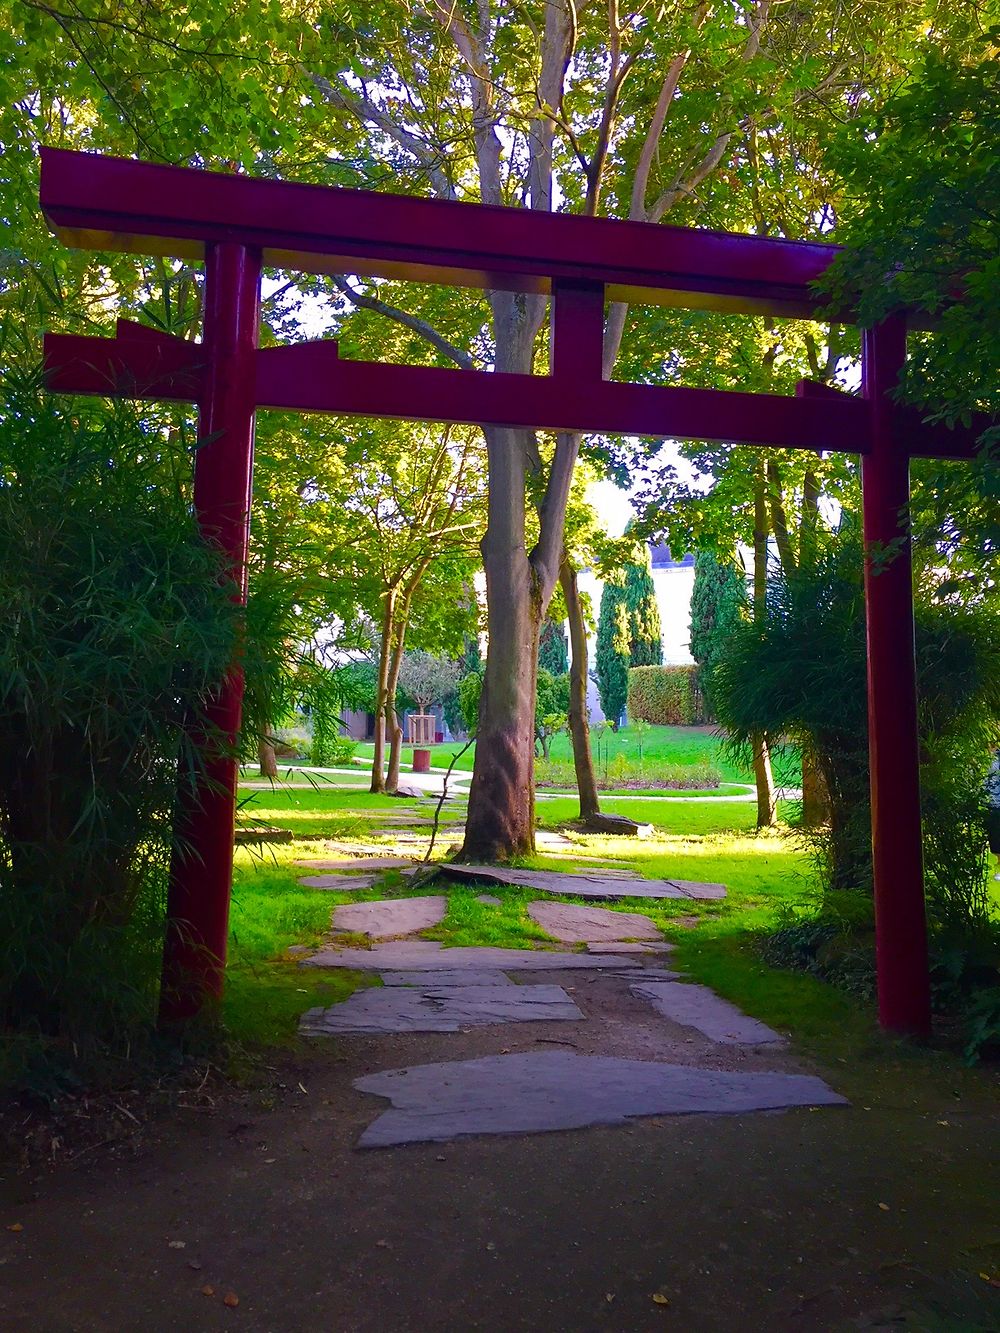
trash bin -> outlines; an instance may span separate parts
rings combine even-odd
[[[435,744],[442,744],[444,740],[444,735],[443,731],[435,731]]]
[[[427,749],[413,749],[413,756],[412,771],[416,773],[428,773],[430,769],[431,752]]]

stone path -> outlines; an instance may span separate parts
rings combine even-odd
[[[644,915],[565,903],[540,901],[528,904],[527,913],[551,937],[565,943],[593,943],[652,940],[662,941],[661,933],[651,920]]]
[[[447,914],[447,899],[440,895],[423,897],[413,897],[352,904],[338,907],[334,910],[332,921],[335,930],[365,933],[373,939],[386,939],[413,934],[438,924]]]
[[[348,859],[343,858],[299,860],[294,862],[295,866],[321,871],[343,871],[356,870],[361,871],[394,869],[413,866],[412,858],[372,855],[368,856],[358,856]]]
[[[575,1128],[598,1124],[622,1124],[632,1117],[700,1113],[729,1114],[803,1106],[846,1105],[846,1101],[815,1076],[774,1073],[737,1073],[606,1057],[582,1057],[569,1052],[555,1051],[504,1055],[391,1070],[354,1080],[356,1089],[390,1099],[393,1108],[384,1112],[361,1134],[359,1148],[387,1147],[406,1143],[443,1141],[475,1134],[518,1134]]]
[[[350,892],[364,890],[374,886],[380,876],[374,875],[329,874],[317,876],[308,876],[300,878],[297,882],[302,886],[319,890]]]
[[[587,952],[485,947],[445,948],[437,941],[404,938],[444,919],[448,899],[437,895],[344,905],[333,911],[334,929],[366,932],[375,943],[368,949],[331,947],[303,961],[303,965],[378,971],[382,985],[355,990],[345,1001],[304,1013],[299,1030],[308,1037],[362,1038],[377,1042],[406,1042],[404,1058],[414,1041],[440,1034],[452,1042],[467,1041],[476,1030],[502,1029],[500,1052],[461,1060],[426,1060],[355,1079],[354,1088],[392,1102],[365,1129],[356,1146],[370,1148],[488,1134],[521,1134],[622,1123],[639,1116],[736,1113],[843,1104],[843,1099],[818,1078],[781,1069],[752,1067],[768,1051],[783,1055],[784,1038],[703,987],[666,970],[658,957],[671,949],[652,920],[643,914],[547,900],[530,902],[527,914],[557,941],[584,944]],[[519,883],[523,875],[547,892],[579,880],[607,889],[614,881],[548,872],[494,871]],[[510,1050],[524,1040],[572,1047],[576,1050]],[[726,1068],[735,1047],[751,1068]],[[618,879],[620,893],[647,887]],[[541,984],[531,975],[549,973]]]
[[[716,1043],[737,1045],[781,1044],[785,1041],[781,1035],[757,1020],[745,1015],[737,1008],[705,986],[673,981],[642,981],[629,986],[632,994],[649,1000],[657,1011],[673,1022],[695,1028]]]
[[[599,871],[575,875],[552,871],[537,871],[503,867],[459,864],[448,864],[447,873],[453,877],[475,883],[512,884],[545,892],[601,899],[627,898],[666,899],[699,899],[714,900],[724,898],[727,890],[723,884],[694,882],[683,880],[649,880],[634,881],[605,876]]]
[[[300,1032],[310,1036],[338,1033],[458,1032],[470,1027],[530,1022],[583,1021],[584,1016],[561,986],[548,984],[519,986],[505,984],[420,987],[393,986],[355,991],[346,1001],[326,1009],[318,1008],[307,1011],[300,1021]]]
[[[322,951],[305,960],[303,965],[383,972],[387,970],[440,970],[444,968],[513,970],[518,971],[555,971],[609,968],[619,970],[630,965],[631,960],[606,953],[595,955],[539,950],[522,950],[494,947],[463,946],[445,949],[437,941],[397,940],[374,945],[371,949],[333,948]]]

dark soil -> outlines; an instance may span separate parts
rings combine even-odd
[[[975,1097],[919,1075],[919,1063],[866,1085],[857,1071],[820,1069],[787,1053],[722,1050],[652,1016],[621,981],[561,976],[592,1022],[481,1029],[465,1034],[323,1040],[280,1065],[254,1090],[193,1090],[137,1133],[132,1154],[93,1147],[57,1170],[7,1168],[0,1183],[0,1327],[7,1333],[242,1329],[256,1333],[507,1330],[703,1331],[892,1328],[971,1330],[1000,1328],[1000,1288],[988,1284],[1000,1268],[997,1110],[984,1075]],[[359,1154],[352,1144],[385,1103],[352,1090],[352,1078],[401,1065],[539,1047],[546,1040],[589,1051],[739,1068],[796,1068],[820,1073],[854,1100],[851,1108],[731,1117],[679,1117],[636,1121],[631,1125],[516,1138],[481,1138]],[[946,1322],[931,1323],[934,1306],[950,1310]]]

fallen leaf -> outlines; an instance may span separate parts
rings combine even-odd
[[[180,1250],[186,1248],[186,1242],[181,1240],[172,1240],[168,1242],[168,1248]]]
[[[194,1271],[200,1271],[203,1267],[202,1263],[196,1260],[189,1260],[187,1263],[188,1268]]]
[[[890,1206],[883,1202],[879,1202],[877,1207],[881,1210],[886,1212],[890,1211]]]
[[[668,1297],[662,1293],[658,1292],[652,1295],[652,1302],[661,1306],[668,1306],[670,1302]]]
[[[214,1296],[215,1290],[213,1286],[206,1284],[201,1289],[201,1294],[202,1294],[208,1297]]]
[[[615,1297],[614,1293],[605,1293],[605,1301],[610,1304],[614,1301]]]
[[[380,1239],[375,1242],[376,1247],[380,1248],[387,1249],[391,1248],[390,1243],[384,1239]]]
[[[223,1304],[230,1308],[236,1308],[239,1304],[239,1298],[235,1292],[228,1292],[223,1299]]]
[[[17,1233],[24,1231],[23,1225],[19,1222],[9,1224],[6,1229],[10,1232]]]

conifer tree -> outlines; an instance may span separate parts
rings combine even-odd
[[[625,579],[623,571],[616,571],[605,579],[601,598],[596,648],[596,675],[601,706],[605,716],[616,730],[626,705],[629,661],[629,623],[628,610],[625,600]]]
[[[661,624],[648,547],[644,543],[638,558],[625,566],[624,598],[629,624],[629,666],[661,665],[663,660]]]
[[[746,578],[734,564],[719,562],[714,553],[704,550],[696,557],[694,585],[692,589],[689,649],[699,667],[699,684],[709,712],[714,714],[712,695],[712,678],[714,670],[725,649],[725,643],[741,617],[741,610],[746,604]]]
[[[548,671],[554,676],[561,676],[569,672],[569,659],[567,639],[563,622],[546,617],[541,630],[539,644],[539,667]]]

